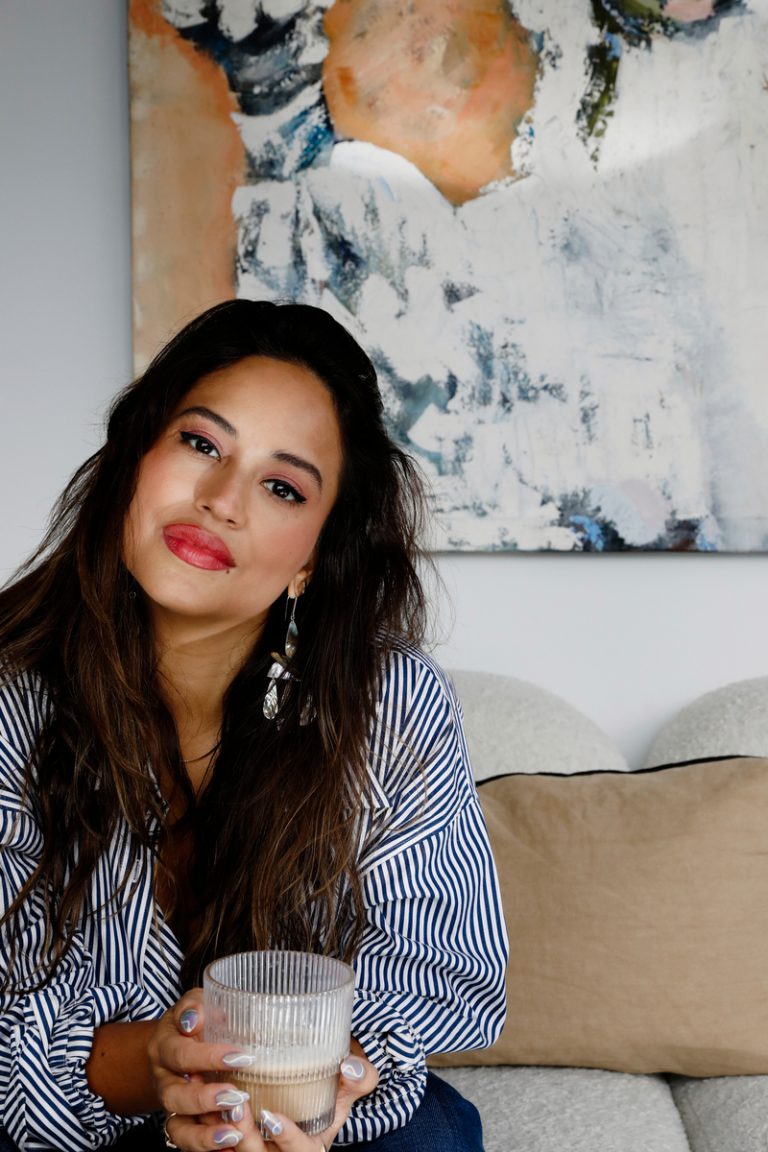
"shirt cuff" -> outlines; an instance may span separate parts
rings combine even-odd
[[[391,1005],[391,997],[358,991],[353,1012],[352,1032],[368,1059],[379,1070],[379,1082],[374,1092],[356,1101],[347,1120],[336,1137],[336,1144],[345,1145],[374,1140],[408,1123],[423,1099],[426,1086],[426,1064],[424,1048],[420,1038]]]
[[[108,1111],[102,1098],[91,1092],[84,1067],[92,1051],[94,1030],[106,1022],[156,1019],[159,1015],[157,1002],[138,985],[116,984],[89,990],[74,1003],[58,1004],[58,1011],[49,1028],[41,1027],[45,1010],[55,1009],[50,1002],[43,1007],[31,996],[26,1006],[24,1025],[12,1027],[12,1045],[17,1049],[12,1063],[13,1071],[8,1095],[17,1102],[15,1107],[6,1107],[4,1121],[10,1136],[24,1147],[65,1146],[73,1152],[112,1142],[116,1136],[142,1119],[116,1115]],[[50,1145],[46,1143],[52,1133],[58,1133],[58,1143]]]

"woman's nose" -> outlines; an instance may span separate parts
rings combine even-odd
[[[227,461],[222,461],[220,466],[210,471],[199,483],[196,494],[196,507],[209,512],[217,518],[236,526],[242,525],[246,517],[246,502],[243,478],[238,473]]]

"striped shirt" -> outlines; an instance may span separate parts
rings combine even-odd
[[[430,1053],[491,1045],[501,1030],[505,1010],[504,979],[507,945],[496,874],[468,760],[459,706],[447,676],[423,653],[402,645],[390,653],[370,743],[368,795],[361,812],[360,857],[366,927],[357,959],[353,1033],[381,1075],[376,1092],[358,1101],[336,1139],[339,1145],[370,1140],[406,1123],[422,1099],[426,1079],[425,1058]],[[114,1115],[88,1088],[84,1067],[90,1053],[94,1029],[109,1021],[155,1020],[180,997],[181,948],[153,897],[151,861],[143,859],[129,869],[127,832],[120,831],[98,863],[73,946],[50,984],[38,991],[0,998],[0,1124],[23,1149],[85,1150],[107,1144],[137,1120]],[[44,713],[44,697],[33,678],[24,677],[0,689],[0,909],[5,910],[33,869],[41,848],[41,833],[23,791],[26,764]],[[46,954],[43,899],[32,895],[25,910],[23,945],[16,969],[22,979],[32,974]],[[7,936],[0,938],[0,967],[8,965]],[[110,907],[110,896],[127,879],[121,899]]]

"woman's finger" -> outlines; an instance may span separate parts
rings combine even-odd
[[[340,1105],[346,1108],[345,1117],[353,1103],[358,1099],[369,1094],[376,1088],[379,1078],[379,1073],[373,1064],[362,1055],[349,1055],[340,1065],[340,1081],[337,1099],[337,1110]]]
[[[184,1152],[210,1152],[215,1149],[240,1147],[241,1152],[264,1152],[265,1145],[258,1136],[248,1141],[243,1132],[236,1126],[222,1120],[221,1116],[216,1113],[195,1117],[178,1115],[171,1113],[165,1123],[165,1132],[168,1139]]]
[[[236,1124],[243,1118],[243,1107],[249,1103],[249,1096],[234,1085],[225,1083],[189,1082],[176,1079],[168,1082],[162,1092],[162,1105],[167,1112],[187,1116],[198,1116],[206,1114],[217,1114],[222,1118]],[[239,1116],[232,1114],[236,1109],[242,1109]]]
[[[261,1127],[268,1136],[270,1143],[265,1145],[266,1148],[275,1147],[281,1152],[320,1152],[323,1145],[327,1151],[331,1148],[335,1134],[331,1129],[316,1136],[309,1136],[288,1118],[276,1113],[263,1109],[260,1115]]]
[[[181,1034],[188,1035],[196,1034],[201,1032],[203,1023],[203,1014],[204,992],[202,988],[193,988],[184,993],[180,999],[164,1014],[163,1020],[173,1025]]]
[[[373,1092],[378,1083],[379,1073],[373,1064],[362,1055],[351,1054],[340,1064],[340,1080],[333,1123],[328,1131],[334,1138],[348,1117],[350,1109],[356,1100]],[[326,1139],[325,1143],[329,1148],[332,1141]]]
[[[192,1077],[205,1073],[220,1072],[222,1081],[228,1080],[238,1068],[247,1067],[252,1058],[231,1044],[205,1042],[202,1037],[204,1020],[202,1006],[194,1000],[194,989],[161,1018],[149,1047],[149,1053],[156,1081],[162,1087],[171,1079],[182,1077]]]

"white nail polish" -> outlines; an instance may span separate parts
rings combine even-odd
[[[217,1147],[223,1148],[236,1146],[243,1138],[243,1133],[235,1130],[230,1130],[223,1133],[216,1133],[214,1136],[214,1141]]]
[[[221,1116],[223,1121],[228,1124],[239,1124],[244,1118],[245,1112],[243,1104],[238,1104],[221,1112]]]
[[[233,1068],[244,1068],[251,1067],[255,1063],[256,1059],[253,1055],[246,1053],[228,1053],[222,1058],[222,1062],[227,1066]]]
[[[229,1108],[243,1104],[249,1100],[248,1093],[232,1089],[228,1089],[218,1093],[215,1098],[216,1105],[221,1108]]]
[[[283,1130],[283,1126],[281,1122],[266,1109],[262,1109],[260,1115],[262,1125],[271,1135],[276,1136],[280,1135]]]

